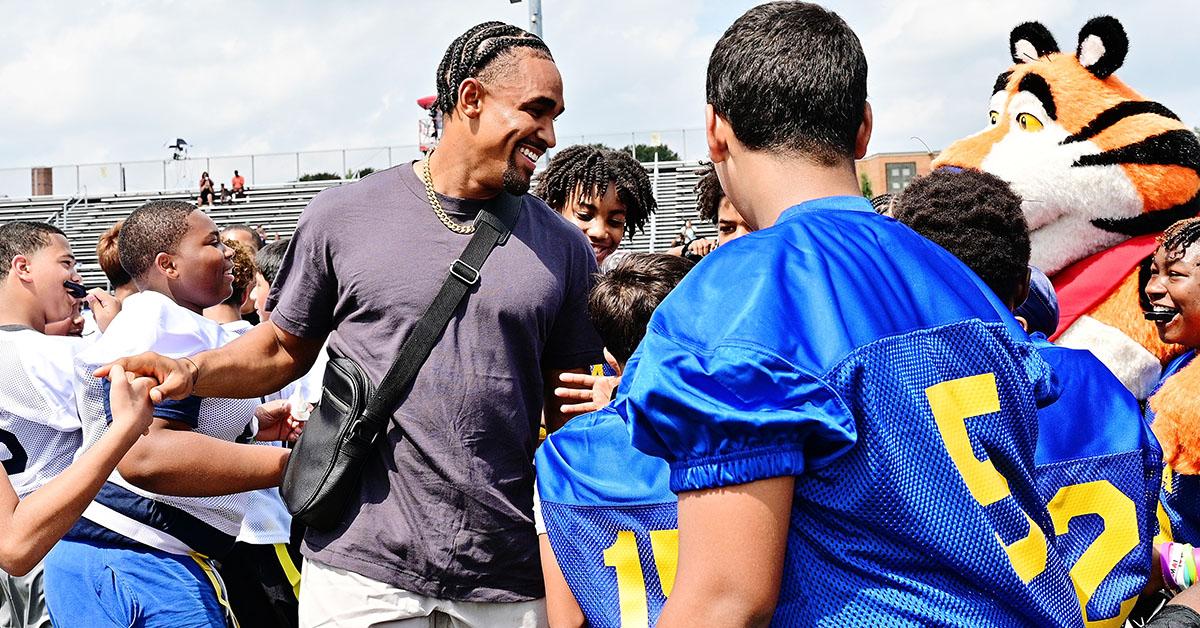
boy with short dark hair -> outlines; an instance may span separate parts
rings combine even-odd
[[[1063,392],[1057,401],[1039,409],[1035,479],[1055,527],[1054,543],[1071,569],[1079,565],[1085,552],[1106,551],[1112,553],[1106,569],[1071,572],[1088,621],[1124,621],[1149,580],[1153,538],[1156,530],[1157,491],[1161,474],[1161,453],[1133,395],[1091,352],[1052,345],[1043,334],[1033,333],[1031,342],[1053,369]],[[940,170],[912,182],[894,204],[893,216],[955,255],[984,281],[1009,310],[1015,311],[1030,292],[1030,239],[1020,197],[1001,178],[975,170],[950,171]],[[1123,543],[1119,548],[1101,544],[1094,531],[1081,524],[1087,516],[1103,518],[1105,530],[1125,530]]]
[[[112,410],[114,422],[108,433],[85,452],[78,453],[82,442],[73,386],[72,360],[82,346],[77,339],[46,336],[45,328],[69,315],[79,302],[68,291],[63,282],[81,282],[69,244],[62,231],[48,224],[18,221],[0,225],[0,457],[5,473],[0,483],[0,607],[0,624],[42,626],[49,621],[44,600],[41,559],[80,516],[120,459],[149,425],[151,408],[148,392],[152,379],[131,380],[116,372],[107,403]]]
[[[547,612],[552,626],[587,625],[597,628],[653,624],[670,590],[667,581],[657,585],[648,580],[628,591],[630,584],[622,581],[622,566],[614,573],[610,568],[614,562],[636,559],[638,547],[623,536],[643,535],[655,542],[656,557],[673,571],[675,558],[676,501],[667,484],[667,464],[630,447],[627,430],[619,415],[608,408],[573,419],[548,437],[536,454],[538,473],[536,500],[545,526],[539,526],[542,566],[547,588]],[[680,256],[635,252],[621,259],[613,269],[601,276],[589,294],[589,314],[619,372],[643,338],[654,310],[694,265]],[[622,601],[631,595],[644,602],[630,610]]]
[[[77,525],[47,558],[46,581],[51,614],[58,624],[69,617],[72,624],[116,622],[149,626],[223,625],[229,604],[211,563],[232,547],[244,514],[247,491],[279,485],[288,452],[284,449],[238,444],[234,442],[248,427],[261,441],[294,438],[286,413],[257,412],[258,400],[189,397],[182,400],[165,400],[156,405],[149,433],[119,465]],[[120,312],[101,338],[75,358],[75,376],[85,443],[94,441],[108,430],[110,408],[102,402],[109,381],[93,377],[93,371],[119,357],[152,350],[183,357],[228,343],[234,336],[200,314],[203,310],[228,298],[232,291],[232,262],[212,220],[192,204],[176,201],[154,201],[144,204],[126,220],[119,237],[119,259],[142,291],[125,299]]]
[[[1052,625],[1080,623],[1079,606],[1060,554],[1046,540],[1054,525],[1032,479],[1038,404],[1054,398],[1053,376],[1015,321],[975,275],[949,253],[891,219],[878,215],[861,193],[853,162],[865,154],[873,123],[866,99],[867,63],[857,36],[837,14],[804,2],[774,2],[755,7],[733,23],[713,49],[708,68],[706,126],[708,149],[724,191],[754,232],[706,258],[656,311],[644,340],[628,364],[614,407],[629,424],[634,447],[670,463],[670,488],[679,495],[678,575],[658,623],[661,628],[703,625]],[[629,572],[654,573],[654,561],[634,559]]]

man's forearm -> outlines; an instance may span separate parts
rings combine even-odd
[[[324,340],[301,339],[288,334],[269,322],[259,325],[241,337],[222,347],[192,356],[190,360],[196,369],[193,373],[193,394],[203,397],[249,398],[267,395],[278,391],[307,372],[314,362]]]
[[[189,497],[216,496],[279,486],[289,453],[285,448],[232,443],[192,431],[152,428],[151,434],[134,445],[118,466],[123,478],[140,488],[160,494]]]

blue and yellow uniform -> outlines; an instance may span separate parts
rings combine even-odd
[[[1049,402],[1056,395],[1051,372],[1009,313],[982,282],[953,256],[894,220],[875,214],[865,198],[833,197],[807,202],[784,211],[774,226],[743,237],[704,259],[657,308],[645,338],[629,363],[614,406],[631,426],[633,446],[669,462],[672,491],[694,491],[787,475],[797,478],[781,585],[774,625],[1083,625],[1065,563],[1049,539],[1054,526],[1034,480],[1038,401]],[[722,316],[707,315],[709,304],[720,304]]]
[[[573,419],[549,436],[536,455],[538,493],[546,531],[557,562],[590,627],[597,628],[628,628],[654,624],[673,585],[677,555],[677,499],[668,486],[668,466],[662,459],[648,456],[631,447],[627,425],[613,409],[608,408]]]
[[[1165,467],[1163,471],[1160,497],[1162,506],[1160,525],[1166,529],[1161,540],[1171,540],[1200,546],[1200,476],[1177,474],[1169,467]],[[1159,384],[1151,394],[1151,398],[1167,379],[1189,364],[1196,355],[1196,351],[1190,351],[1171,361],[1162,373]],[[1146,413],[1147,422],[1154,423],[1154,414],[1147,404]]]
[[[1091,352],[1056,346],[1037,333],[1031,338],[1044,360],[1050,364],[1060,384],[1061,397],[1038,412],[1039,428],[1035,478],[1054,525],[1054,544],[1070,568],[1070,575],[1090,626],[1119,626],[1125,620],[1146,584],[1150,574],[1153,538],[1157,530],[1156,511],[1162,466],[1162,453],[1141,413],[1137,400]]]

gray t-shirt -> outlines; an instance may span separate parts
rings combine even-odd
[[[359,496],[347,510],[343,523],[329,533],[308,530],[303,550],[307,557],[425,596],[468,601],[523,601],[544,595],[532,517],[533,457],[543,400],[542,369],[576,368],[600,361],[601,343],[587,317],[586,296],[597,264],[585,236],[537,198],[526,195],[516,228],[505,245],[496,248],[482,268],[480,282],[461,305],[394,416],[406,432],[402,439],[393,425],[366,466]],[[410,163],[317,194],[304,211],[269,298],[273,322],[296,337],[319,338],[336,329],[329,347],[360,364],[378,384],[406,336],[435,295],[470,236],[453,233],[438,220]],[[445,211],[462,222],[472,220],[484,202],[439,197]]]

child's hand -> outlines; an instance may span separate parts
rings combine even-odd
[[[259,441],[278,441],[295,442],[303,430],[304,422],[293,414],[291,403],[287,400],[274,400],[258,406],[255,410],[255,416],[258,420],[259,430],[254,438]]]
[[[612,396],[620,381],[620,377],[598,376],[568,372],[560,374],[560,383],[565,385],[555,388],[554,393],[561,403],[560,410],[564,415],[569,417],[599,410],[610,403]]]
[[[136,377],[133,373],[127,372],[119,365],[113,365],[109,372],[110,386],[109,398],[113,421],[113,426],[134,433],[147,434],[153,419],[153,405],[149,396],[150,389],[157,383],[154,379],[146,377]]]

